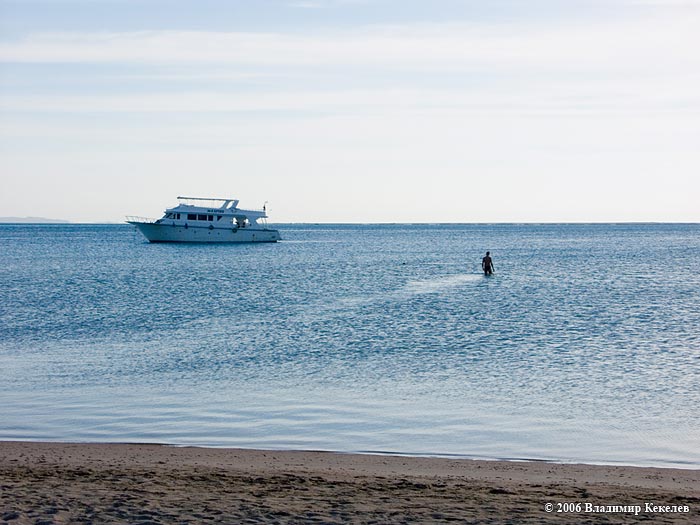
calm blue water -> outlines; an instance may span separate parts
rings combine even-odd
[[[700,225],[501,225],[281,226],[284,242],[267,245],[150,245],[128,225],[1,225],[0,230],[0,439],[164,443],[285,449],[317,449],[670,466],[700,466]],[[487,279],[480,274],[480,258],[488,248],[493,254],[497,274]]]

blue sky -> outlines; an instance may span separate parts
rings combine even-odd
[[[0,0],[0,216],[36,215],[82,221],[121,221],[126,214],[158,216],[178,195],[231,196],[254,208],[267,201],[273,220],[284,222],[401,222],[700,221],[700,168],[700,0],[515,1],[273,0],[248,1],[80,0]]]

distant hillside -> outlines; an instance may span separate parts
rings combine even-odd
[[[39,217],[0,217],[0,223],[32,223],[36,224],[41,223],[59,223],[63,224],[68,223],[71,221],[64,220],[54,219]]]

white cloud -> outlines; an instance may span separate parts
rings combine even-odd
[[[123,62],[172,66],[164,72],[175,80],[212,81],[212,86],[223,80],[268,79],[262,92],[248,86],[229,91],[219,86],[206,91],[188,88],[158,92],[158,85],[147,94],[57,95],[6,94],[0,98],[0,110],[13,111],[113,112],[118,111],[163,112],[282,110],[300,111],[397,110],[458,110],[464,112],[533,112],[537,113],[655,111],[697,111],[700,105],[700,32],[696,31],[700,17],[687,15],[611,21],[566,27],[478,26],[457,24],[365,29],[338,34],[299,35],[266,33],[154,32],[75,34],[43,34],[0,45],[0,60],[35,62]],[[282,65],[296,72],[299,66],[357,68],[357,72],[373,68],[389,78],[384,86],[351,85],[356,74],[348,72],[347,87],[337,85],[316,89],[302,71],[298,87],[284,86],[274,90],[272,78]],[[413,78],[391,80],[391,70],[413,71]],[[433,80],[430,88],[416,87],[422,78],[418,74]],[[454,83],[455,75],[471,75],[472,82]],[[208,71],[200,64],[224,64]]]
[[[682,16],[671,16],[601,22],[596,24],[539,26],[502,24],[491,26],[467,24],[417,25],[406,27],[376,27],[342,33],[303,35],[276,33],[173,31],[154,31],[119,33],[47,33],[31,35],[16,41],[0,43],[0,60],[7,62],[107,62],[174,64],[216,63],[262,66],[348,66],[415,68],[455,68],[516,66],[527,67],[545,66],[572,69],[606,69],[618,67],[697,67],[700,63],[696,50],[700,47],[700,33],[697,29],[700,16],[684,12]]]
[[[699,87],[700,73],[689,73],[672,79],[655,77],[645,78],[643,86],[635,85],[636,79],[620,78],[584,81],[578,78],[557,80],[521,79],[516,89],[488,84],[478,87],[417,88],[412,86],[393,88],[315,90],[311,88],[258,92],[254,89],[225,91],[199,91],[193,90],[122,94],[111,93],[78,95],[30,94],[7,94],[0,97],[0,111],[11,113],[120,113],[127,112],[158,113],[249,112],[253,111],[286,112],[321,112],[325,113],[387,115],[410,112],[435,114],[454,112],[462,114],[583,115],[635,113],[639,114],[674,113],[691,114],[700,111]]]

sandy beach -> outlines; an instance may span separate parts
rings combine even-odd
[[[92,523],[180,524],[185,523],[616,523],[700,523],[700,471],[695,470],[467,460],[311,452],[186,448],[155,445],[0,442],[0,522],[13,524]]]

